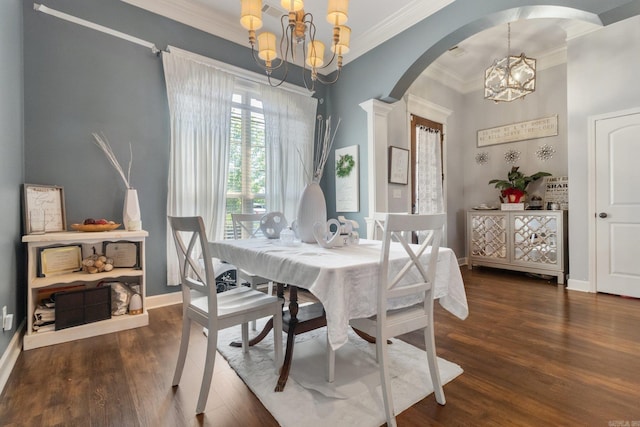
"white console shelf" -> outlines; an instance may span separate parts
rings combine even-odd
[[[37,235],[33,234],[23,236],[22,241],[27,247],[27,328],[23,342],[23,349],[27,350],[40,347],[148,325],[149,321],[145,298],[146,293],[145,274],[145,239],[148,235],[147,231],[134,231],[116,230],[103,232],[56,232]],[[33,325],[39,290],[69,285],[82,284],[93,286],[104,280],[132,282],[137,282],[140,286],[143,309],[141,314],[132,315],[126,314],[112,317],[108,319],[54,331],[34,331]],[[135,242],[139,244],[139,268],[115,268],[109,272],[92,274],[81,272],[76,272],[44,277],[38,276],[40,250],[44,248],[69,245],[87,245],[118,241]]]

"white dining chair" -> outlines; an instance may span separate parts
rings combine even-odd
[[[384,221],[384,228],[380,261],[380,272],[378,276],[377,315],[369,318],[350,320],[350,326],[376,338],[376,356],[379,367],[386,417],[388,426],[396,426],[395,416],[388,365],[387,339],[416,330],[423,330],[424,334],[427,360],[436,400],[441,406],[446,403],[437,363],[433,318],[434,284],[438,254],[446,215],[440,214],[417,215],[388,213],[380,216],[380,221]],[[390,248],[393,241],[399,243],[410,258],[401,269],[394,268],[392,273],[389,266]],[[388,310],[388,300],[400,297],[408,297],[416,293],[424,302],[402,309]],[[424,239],[420,245],[410,245],[410,237],[413,232],[420,232]],[[335,353],[329,349],[329,367],[334,363]],[[427,261],[421,256],[429,252]],[[331,371],[328,380],[333,380]]]
[[[261,219],[266,214],[258,213],[251,214],[231,213],[234,239],[263,237],[264,235],[261,226]],[[273,290],[273,282],[265,278],[252,273],[244,269],[237,268],[236,273],[236,280],[238,284],[246,282],[254,290],[263,285],[267,284],[267,294],[272,296]],[[251,321],[251,326],[252,330],[256,330],[256,323]]]
[[[184,367],[190,336],[191,322],[194,321],[207,329],[207,346],[203,376],[196,411],[197,415],[205,411],[213,373],[216,354],[218,331],[241,323],[242,347],[244,352],[248,352],[248,322],[268,316],[273,316],[275,374],[278,374],[283,361],[282,348],[282,303],[276,297],[245,287],[240,287],[217,294],[216,289],[215,276],[204,224],[201,217],[168,217],[177,251],[180,271],[183,305],[183,322],[180,348],[172,385],[178,386]]]
[[[234,239],[249,238],[264,237],[260,226],[260,222],[264,214],[259,213],[257,214],[232,214],[231,213]],[[237,269],[237,277],[238,283],[245,282],[253,289],[257,289],[258,286],[266,284],[268,285],[267,293],[271,294],[273,290],[273,282],[263,277],[254,274],[243,269]]]
[[[372,238],[375,240],[382,240],[385,225],[386,217],[387,213],[383,212],[375,212],[372,216],[373,221],[372,226],[373,224],[373,229]]]

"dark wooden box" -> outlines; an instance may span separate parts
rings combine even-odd
[[[55,329],[57,330],[94,322],[111,318],[111,286],[102,286],[104,287],[91,288],[77,291],[61,292],[55,294]]]

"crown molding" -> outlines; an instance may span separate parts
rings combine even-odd
[[[481,72],[476,78],[468,80],[464,80],[455,73],[452,69],[446,68],[435,62],[426,69],[423,75],[432,79],[462,94],[467,94],[471,92],[483,89],[484,85],[484,79]],[[567,48],[565,46],[546,52],[543,54],[535,55],[537,63],[536,70],[541,71],[559,65],[566,63],[567,59]]]
[[[453,2],[455,0],[439,0],[432,1],[427,5],[422,1],[414,1],[390,16],[383,21],[371,27],[362,34],[352,38],[351,48],[348,57],[343,58],[345,64],[357,58],[377,46],[428,17]]]
[[[246,31],[234,20],[230,20],[226,17],[213,13],[211,9],[199,3],[189,0],[120,0],[124,2],[195,28],[241,45],[248,45],[248,37]],[[455,0],[440,0],[430,1],[426,6],[424,1],[414,0],[410,4],[399,10],[383,21],[371,27],[364,33],[353,37],[350,52],[343,60],[344,65],[370,50],[453,2]]]
[[[248,40],[247,34],[237,22],[227,19],[223,16],[213,13],[211,9],[199,3],[187,0],[121,0],[121,1],[165,17],[208,33],[242,45],[247,44]]]

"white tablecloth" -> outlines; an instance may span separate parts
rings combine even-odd
[[[377,283],[381,246],[381,241],[360,239],[360,244],[337,248],[326,249],[316,244],[301,243],[296,246],[284,246],[276,239],[241,239],[237,240],[223,240],[210,242],[211,255],[255,274],[277,282],[294,285],[309,290],[323,305],[326,313],[329,341],[335,350],[347,342],[347,332],[350,319],[367,317],[376,314]],[[451,249],[440,247],[436,275],[435,296],[443,308],[462,319],[468,316],[468,308],[463,281],[455,255]],[[390,269],[400,269],[409,258],[401,247],[392,245],[390,260]],[[410,301],[398,301],[395,305],[400,306],[407,305]]]

